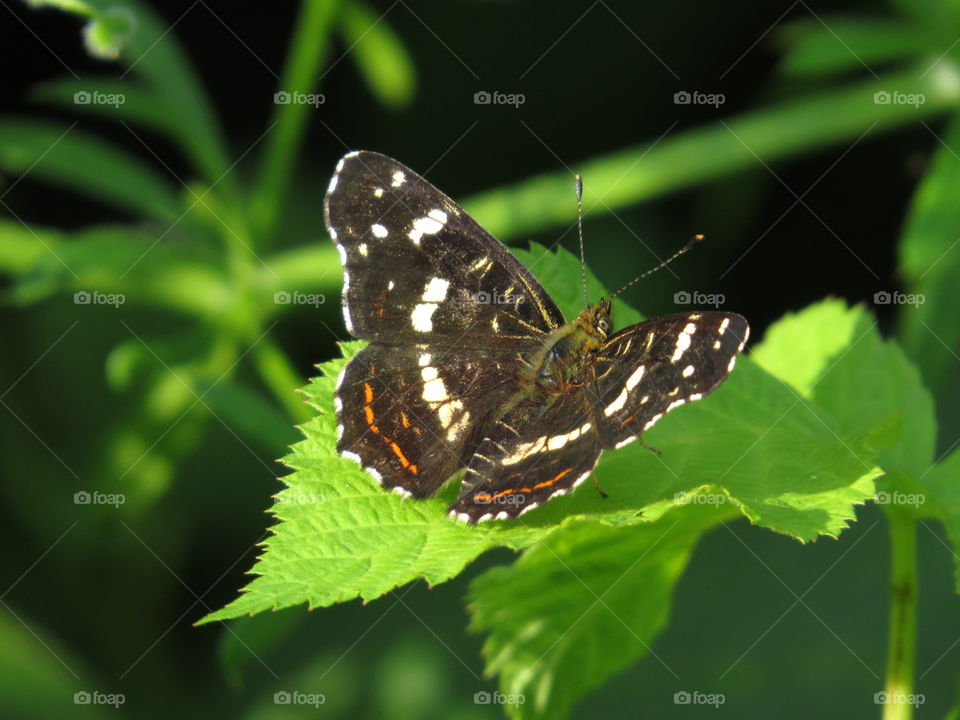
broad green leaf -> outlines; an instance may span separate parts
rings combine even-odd
[[[699,505],[673,511],[654,524],[618,529],[591,522],[571,526],[533,546],[510,566],[494,567],[471,582],[470,595],[471,629],[489,634],[484,644],[487,674],[498,674],[507,712],[515,718],[564,718],[574,702],[651,651],[655,638],[668,621],[673,591],[694,547],[704,531],[734,514],[730,509]]]
[[[394,108],[406,106],[413,97],[416,77],[413,62],[401,39],[390,26],[385,17],[358,0],[344,4],[340,17],[342,33],[351,58],[363,76],[369,88],[384,105]]]
[[[928,496],[926,499],[931,502],[944,525],[948,536],[953,546],[955,581],[957,592],[960,592],[960,560],[958,554],[960,547],[960,450],[954,450],[947,458],[930,469],[931,470],[919,479]]]
[[[923,27],[894,19],[885,19],[829,17],[824,19],[806,18],[785,25],[778,34],[780,42],[786,50],[780,65],[784,74],[796,76],[824,76],[846,71],[867,72],[876,65],[904,60],[919,55],[925,55],[932,45],[930,35]]]
[[[956,388],[955,381],[957,361],[954,349],[960,346],[960,324],[956,320],[956,311],[960,304],[960,284],[956,281],[960,273],[960,204],[956,201],[960,190],[960,117],[954,117],[945,132],[941,133],[942,143],[936,149],[931,168],[913,197],[899,247],[900,267],[908,292],[904,299],[914,301],[902,305],[900,311],[901,336],[908,353],[921,368],[927,383],[936,391],[945,393]]]
[[[296,471],[287,477],[274,512],[279,520],[254,571],[258,575],[235,602],[203,620],[210,621],[306,602],[311,608],[358,597],[369,600],[420,576],[432,585],[450,578],[481,553],[494,546],[525,548],[585,515],[614,526],[651,523],[679,504],[688,503],[689,491],[715,484],[716,503],[731,503],[753,521],[805,541],[824,534],[835,536],[854,518],[853,505],[874,495],[873,446],[867,441],[868,431],[842,433],[822,411],[803,401],[781,381],[744,359],[727,383],[707,400],[677,409],[645,435],[646,441],[664,451],[659,457],[637,444],[604,455],[596,474],[609,497],[605,500],[590,488],[557,499],[515,523],[487,523],[474,528],[447,519],[446,507],[458,491],[453,484],[436,497],[416,502],[385,491],[353,461],[336,456],[332,394],[336,378],[346,359],[340,358],[321,365],[322,374],[304,390],[307,400],[321,414],[300,427],[307,439],[294,446],[284,462]],[[550,292],[562,298],[580,293],[578,264],[565,250],[554,255],[535,248],[525,255]],[[344,358],[352,356],[363,344],[358,342],[343,344]]]
[[[768,329],[762,343],[753,346],[750,356],[758,365],[788,383],[805,398],[811,398],[814,385],[842,352],[858,339],[856,335],[857,325],[862,313],[849,308],[843,300],[829,299],[808,307],[797,313],[789,313]]]
[[[176,193],[164,176],[143,161],[112,144],[75,127],[34,120],[20,120],[2,119],[0,123],[0,170],[8,174],[24,175],[29,180],[51,182],[124,211],[170,223],[180,215],[180,208]]]

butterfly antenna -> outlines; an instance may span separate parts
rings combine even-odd
[[[618,290],[610,297],[611,300],[619,295],[640,280],[645,278],[665,267],[680,256],[686,253],[696,244],[704,239],[704,235],[698,234],[690,239],[687,244],[661,263],[643,273],[629,282]]]
[[[579,243],[581,266],[581,277],[585,303],[589,306],[589,298],[587,290],[583,230],[582,226],[583,212],[582,198],[583,188],[582,176],[578,173],[575,177],[575,188],[578,210],[578,221]]]

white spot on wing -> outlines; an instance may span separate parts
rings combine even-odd
[[[374,236],[378,238],[386,238],[388,235],[388,231],[386,227],[379,223],[375,223],[371,225],[371,230]]]
[[[625,387],[614,401],[604,409],[604,416],[609,417],[623,408],[629,395],[629,392]]]
[[[375,188],[374,193],[375,197],[380,198],[382,197],[384,192],[383,188],[379,187]]]
[[[441,302],[446,298],[447,290],[450,282],[445,279],[437,277],[433,277],[426,286],[422,296],[422,301],[437,303]]]
[[[398,170],[393,174],[392,179],[392,186],[397,187],[401,186],[405,181],[406,177],[404,172]]]
[[[368,253],[368,248],[366,244],[367,243],[362,243],[358,246],[358,250],[361,256],[367,257]]]
[[[412,327],[419,332],[430,332],[433,330],[432,321],[432,315],[438,307],[435,303],[421,303],[416,305],[411,316]]]
[[[408,232],[408,236],[415,244],[419,244],[421,239],[424,234],[435,234],[441,230],[445,225],[433,217],[425,216],[414,220],[411,230]]]
[[[643,377],[645,370],[645,366],[641,365],[629,376],[625,384],[625,387],[628,392],[633,390]]]
[[[718,335],[723,335],[730,323],[730,318],[724,318],[721,323],[718,330]]]
[[[328,185],[327,192],[329,194],[333,193],[336,188],[339,176],[338,174],[334,174],[331,178]]]
[[[681,374],[685,378],[689,377],[693,375],[695,371],[694,365],[689,365],[684,368]]]

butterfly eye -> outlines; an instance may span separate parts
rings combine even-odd
[[[606,335],[609,329],[609,322],[605,319],[600,319],[596,325],[602,334]]]

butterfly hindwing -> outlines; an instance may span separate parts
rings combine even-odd
[[[398,488],[416,497],[427,497],[464,466],[480,439],[486,416],[516,392],[512,366],[516,362],[509,357],[466,355],[422,347],[413,352],[400,352],[394,347],[373,343],[364,348],[348,362],[339,376],[335,393],[338,425],[338,450],[341,455],[356,460],[389,489]]]
[[[512,519],[577,486],[587,478],[599,459],[602,449],[601,441],[585,393],[581,390],[559,396],[545,408],[523,402],[496,423],[473,455],[467,468],[460,497],[450,508],[450,513],[468,522],[492,519]]]
[[[565,322],[557,306],[522,264],[451,199],[404,165],[372,151],[346,154],[331,179],[325,200],[326,224],[340,252],[344,268],[343,308],[347,328],[355,337],[394,344],[439,344],[478,349],[498,348],[539,337]]]
[[[604,448],[620,447],[636,439],[669,411],[687,402],[698,400],[712,391],[727,377],[746,341],[749,329],[746,320],[738,314],[706,311],[662,316],[624,329],[607,340],[595,360],[595,382],[586,384],[587,392],[592,401]]]

